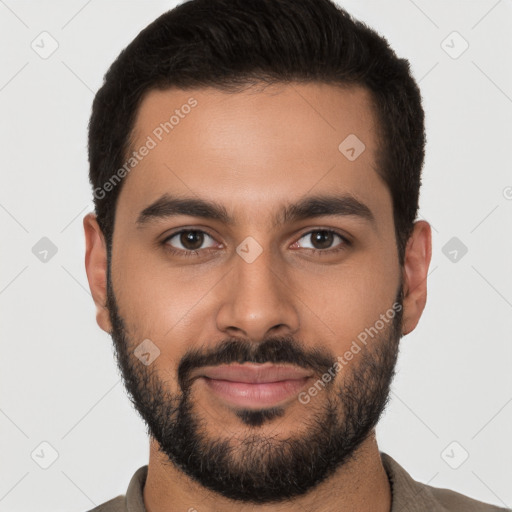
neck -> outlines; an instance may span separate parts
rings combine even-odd
[[[356,450],[353,457],[341,467],[329,478],[304,495],[279,503],[260,505],[232,501],[203,487],[191,479],[171,463],[165,455],[159,451],[158,443],[151,438],[150,453],[147,478],[143,493],[145,505],[147,512],[170,512],[186,510],[192,512],[294,512],[298,510],[307,510],[311,512],[333,512],[343,510],[356,510],[360,512],[391,512],[391,491],[389,481],[381,460],[374,432]]]

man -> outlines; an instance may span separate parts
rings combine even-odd
[[[421,98],[406,61],[398,58],[381,37],[327,0],[192,0],[161,16],[138,35],[112,65],[94,102],[89,135],[90,175],[97,213],[85,216],[86,268],[100,327],[112,335],[125,385],[151,436],[149,465],[137,470],[125,494],[97,507],[96,511],[164,512],[299,511],[490,511],[499,509],[448,490],[437,489],[414,481],[390,456],[378,450],[374,429],[387,402],[401,336],[415,329],[426,303],[426,279],[431,256],[430,224],[416,220],[425,138]]]

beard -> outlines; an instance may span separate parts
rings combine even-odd
[[[205,419],[193,398],[191,371],[199,367],[235,363],[288,363],[314,371],[319,378],[333,368],[336,356],[320,349],[307,350],[292,337],[268,337],[260,343],[238,339],[227,339],[213,349],[187,351],[180,361],[177,369],[178,392],[173,394],[156,370],[157,365],[145,366],[132,354],[138,343],[129,337],[124,320],[120,316],[108,269],[107,276],[107,302],[112,328],[111,334],[114,344],[118,366],[131,401],[147,426],[148,434],[156,440],[169,462],[202,486],[232,500],[254,504],[277,503],[306,493],[326,479],[355,456],[356,450],[371,434],[388,402],[391,382],[394,376],[402,327],[402,307],[398,308],[394,317],[339,373],[345,378],[340,385],[335,377],[304,408],[297,431],[283,437],[272,433],[278,426],[278,419],[286,414],[285,406],[254,410],[237,408],[234,412],[247,429],[235,435],[227,431],[225,437],[208,434]],[[402,306],[403,294],[401,283],[394,303]],[[262,424],[267,428],[265,435],[261,428]],[[269,432],[272,421],[274,429]]]

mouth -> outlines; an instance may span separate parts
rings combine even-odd
[[[264,407],[274,407],[296,396],[313,375],[310,371],[298,367],[272,364],[253,364],[246,363],[202,368],[197,377],[205,383],[209,391],[224,401],[232,405],[252,409],[256,409]]]

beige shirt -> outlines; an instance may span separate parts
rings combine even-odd
[[[391,512],[503,512],[512,510],[486,504],[450,490],[437,488],[417,482],[391,457],[385,453],[380,452],[383,465],[390,481],[392,493],[392,505]],[[121,495],[95,508],[88,512],[145,512],[143,497],[143,490],[147,473],[147,466],[143,466],[136,471],[129,484],[126,495]]]

